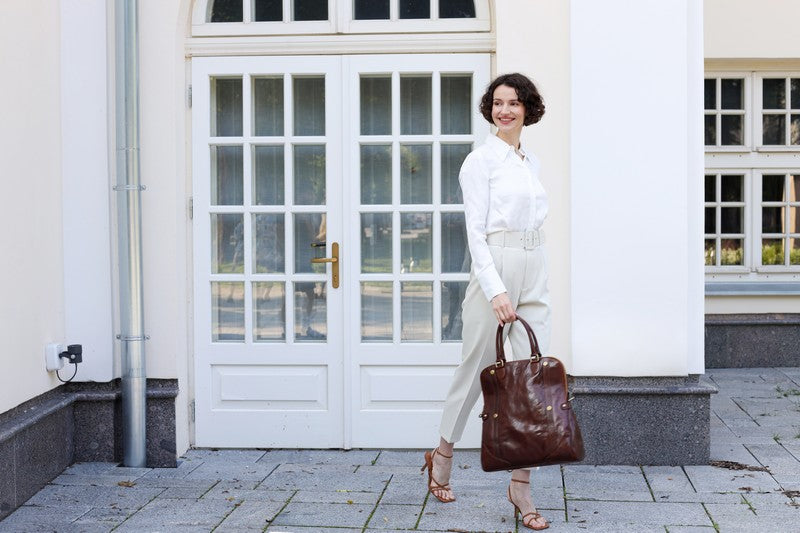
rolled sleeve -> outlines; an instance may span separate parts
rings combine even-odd
[[[462,189],[464,200],[466,229],[469,249],[472,260],[472,269],[487,299],[490,300],[497,295],[507,291],[498,272],[487,243],[486,234],[486,226],[491,202],[489,181],[490,175],[479,159],[474,156],[474,151],[464,161],[459,176],[459,182]]]

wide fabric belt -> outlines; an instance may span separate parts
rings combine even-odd
[[[505,231],[495,232],[487,235],[487,244],[489,245],[513,248],[519,248],[527,250],[532,250],[544,244],[544,234],[543,230],[530,230],[528,231]]]

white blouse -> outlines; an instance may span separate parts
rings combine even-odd
[[[486,240],[486,235],[499,231],[525,231],[541,228],[548,211],[548,202],[546,193],[538,177],[540,164],[537,158],[521,149],[524,159],[516,155],[513,147],[494,135],[489,135],[485,143],[470,153],[461,167],[459,179],[464,198],[466,229],[473,271],[488,300],[506,291],[489,250]]]

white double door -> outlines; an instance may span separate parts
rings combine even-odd
[[[197,446],[338,448],[363,447],[425,447],[436,440],[443,398],[460,357],[460,305],[468,277],[469,261],[457,174],[464,157],[488,132],[488,125],[476,109],[489,77],[489,57],[485,54],[198,58],[192,60],[195,442]],[[478,423],[469,427],[464,444],[477,443]]]

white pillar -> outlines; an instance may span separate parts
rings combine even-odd
[[[109,170],[108,83],[107,57],[108,39],[106,3],[102,0],[61,0],[61,95],[62,183],[65,298],[65,342],[83,344],[83,361],[79,366],[75,381],[108,381],[113,379],[113,340],[110,220],[109,208],[110,190]],[[69,376],[71,372],[68,368],[62,375]]]
[[[571,271],[573,375],[589,376],[676,376],[703,372],[703,290],[701,177],[703,172],[701,125],[702,103],[702,3],[695,0],[571,0],[571,90],[572,94],[571,147]]]

